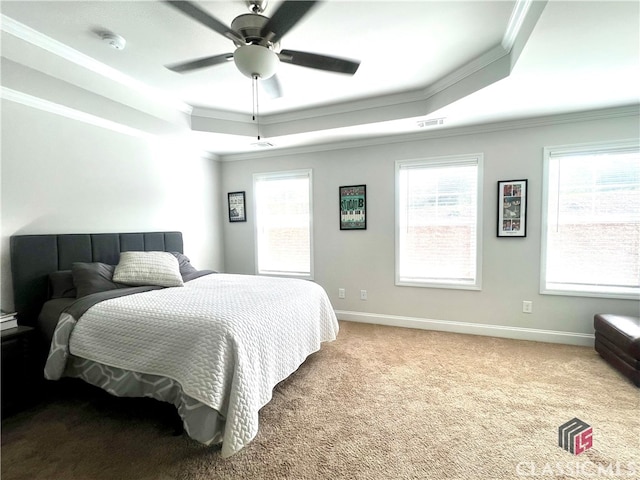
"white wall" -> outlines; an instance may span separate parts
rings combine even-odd
[[[255,273],[254,257],[252,173],[302,168],[313,168],[315,267],[315,280],[326,289],[340,318],[353,320],[503,336],[587,344],[591,341],[593,314],[603,312],[638,315],[640,310],[638,301],[539,295],[539,281],[543,147],[548,146],[637,137],[639,129],[638,114],[614,118],[598,114],[584,117],[601,119],[567,122],[567,116],[535,122],[538,126],[505,130],[505,125],[483,127],[484,133],[457,134],[443,131],[444,136],[437,137],[432,134],[410,141],[304,153],[222,162],[222,192],[243,190],[247,192],[247,223],[224,223],[225,263],[227,272]],[[482,292],[394,286],[394,166],[396,160],[484,152],[483,263]],[[527,238],[496,238],[497,180],[529,179],[529,195]],[[367,184],[367,231],[339,231],[338,186]],[[533,314],[522,314],[522,300],[533,300]],[[360,289],[368,290],[368,301],[360,301]],[[346,288],[346,299],[338,298],[338,288]],[[571,332],[560,336],[535,330]]]
[[[185,252],[197,268],[224,270],[220,225],[224,210],[220,203],[220,162],[203,157],[201,153],[159,137],[135,137],[92,125],[10,101],[2,101],[2,169],[1,173],[2,265],[2,309],[10,309],[13,305],[9,253],[9,236],[16,234],[129,232],[174,230],[183,232]]]

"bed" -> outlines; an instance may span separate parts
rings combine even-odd
[[[325,291],[313,282],[295,279],[226,274],[196,269],[184,254],[181,232],[145,232],[139,233],[20,235],[10,238],[15,307],[20,323],[36,327],[42,339],[41,355],[45,377],[50,380],[74,376],[118,396],[149,397],[174,404],[188,436],[206,445],[220,444],[223,458],[237,453],[257,435],[259,410],[270,401],[275,385],[293,373],[310,354],[320,349],[322,342],[334,340],[338,332],[337,319]]]

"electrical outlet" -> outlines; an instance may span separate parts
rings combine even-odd
[[[360,299],[363,300],[367,300],[367,291],[365,290],[361,290],[360,293]]]
[[[522,312],[524,313],[528,313],[528,314],[532,313],[532,307],[533,309],[532,301],[523,301],[522,304]]]
[[[344,299],[346,295],[345,289],[343,288],[339,288],[338,292],[338,296],[340,299]]]

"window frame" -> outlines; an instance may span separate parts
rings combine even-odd
[[[471,153],[406,160],[396,160],[395,165],[395,286],[402,286],[447,289],[472,290],[478,291],[482,289],[482,256],[483,248],[482,244],[483,234],[483,201],[484,153]],[[473,283],[442,280],[443,281],[419,281],[402,279],[400,269],[400,215],[400,172],[402,168],[409,165],[442,166],[449,165],[453,166],[474,164],[477,168],[476,181],[476,243],[475,276]]]
[[[571,289],[555,288],[548,285],[552,283],[547,281],[548,228],[549,216],[549,186],[550,164],[552,156],[565,155],[582,155],[590,153],[607,152],[635,149],[640,149],[640,142],[636,139],[625,139],[627,140],[584,143],[544,147],[543,152],[542,201],[541,210],[541,243],[540,266],[540,278],[539,293],[545,295],[574,296],[583,297],[640,300],[639,295],[631,292],[616,291],[615,287],[601,287],[595,286]]]
[[[314,280],[314,250],[313,207],[313,171],[310,169],[300,169],[281,171],[257,173],[253,174],[253,194],[254,222],[254,251],[255,273],[257,275],[277,277],[306,279],[307,280]],[[298,274],[291,272],[272,273],[260,271],[259,252],[259,216],[257,188],[257,183],[262,179],[275,179],[300,178],[305,176],[308,180],[309,192],[309,260],[309,273],[304,273]]]

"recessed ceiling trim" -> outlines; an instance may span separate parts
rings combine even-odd
[[[260,115],[260,122],[265,125],[270,124],[277,124],[342,114],[362,110],[367,110],[384,107],[392,106],[405,103],[411,103],[424,100],[424,95],[421,89],[413,91],[386,95],[381,95],[374,98],[338,103],[321,107],[310,108],[282,113]],[[243,121],[250,117],[249,113],[238,113],[198,106],[194,106],[192,115],[196,116],[219,119],[226,119],[234,121]]]
[[[384,145],[458,136],[490,133],[495,132],[579,122],[602,120],[625,117],[638,117],[640,113],[640,105],[628,105],[625,106],[553,115],[549,115],[472,125],[462,126],[450,126],[437,129],[401,134],[371,137],[337,142],[326,142],[308,146],[285,148],[260,152],[238,153],[223,155],[219,155],[219,160],[224,162],[272,158],[318,152],[357,148],[373,147]]]
[[[194,117],[199,117],[218,120],[223,120],[235,122],[243,122],[250,123],[251,113],[242,113],[229,111],[197,106],[194,106],[191,115]],[[265,117],[261,113],[260,118],[261,123],[264,123]]]
[[[9,88],[2,86],[0,88],[0,97],[3,99],[41,110],[50,113],[68,118],[109,130],[135,137],[149,139],[156,138],[155,135],[94,115],[59,104]]]
[[[423,102],[482,70],[493,65],[508,54],[500,45],[498,45],[459,68],[450,73],[426,88],[407,92],[378,96],[378,97],[282,113],[262,115],[260,121],[263,126],[292,123],[297,123],[347,114],[354,119],[356,113],[364,113],[367,118],[371,117],[373,111],[398,107],[404,105],[412,105],[418,102]],[[194,107],[192,115],[202,117],[250,123],[248,114],[242,114],[211,109],[204,107]],[[426,114],[430,113],[425,109],[417,114]],[[364,121],[358,120],[359,123],[367,123],[374,120]],[[487,86],[483,84],[480,88]],[[393,119],[390,117],[385,120]]]
[[[353,126],[428,115],[443,107],[483,88],[507,77],[510,73],[510,56],[505,54],[501,46],[497,46],[479,60],[472,63],[472,67],[464,68],[466,75],[459,74],[457,70],[454,76],[455,80],[443,82],[440,89],[427,97],[422,90],[416,93],[410,101],[400,102],[391,102],[364,110],[354,108],[342,113],[333,113],[329,115],[321,115],[318,108],[315,115],[311,115],[275,124],[274,120],[282,119],[282,115],[273,115],[261,120],[264,136],[275,137],[291,134]]]
[[[412,104],[423,101],[425,98],[421,90],[380,96],[379,97],[331,105],[310,109],[299,110],[291,112],[267,115],[261,118],[261,123],[272,125],[308,120],[318,118],[347,114],[349,115],[360,112],[365,112],[369,116],[372,110],[385,109],[404,104]]]
[[[383,108],[403,103],[423,101],[444,90],[499,60],[510,53],[500,44],[499,44],[444,76],[429,86],[408,92],[384,95],[365,99],[281,113],[261,115],[261,123],[265,125],[272,124],[292,122],[358,111],[364,111],[379,108]],[[194,114],[201,116],[223,119],[227,117],[228,112],[200,107],[194,107]],[[516,36],[522,24],[521,15],[525,15],[528,10],[528,5],[531,0],[517,0],[514,11],[521,11],[517,25],[510,27]],[[513,18],[516,13],[511,13]]]
[[[441,92],[467,78],[477,72],[493,64],[509,54],[501,45],[497,45],[469,62],[447,74],[432,84],[426,87],[423,91],[424,100],[436,94]]]
[[[168,98],[166,93],[153,88],[111,67],[88,56],[3,14],[0,14],[0,21],[1,29],[7,33],[87,69],[113,81],[121,84],[138,92],[156,103],[166,105],[188,114],[192,112],[192,106],[176,99]]]
[[[507,51],[511,51],[531,5],[532,0],[517,0],[508,23],[508,25],[502,40],[502,47]]]
[[[514,62],[510,57],[513,44],[522,27],[530,6],[531,0],[517,0],[515,4],[502,42],[475,58],[447,74],[426,88],[404,93],[379,96],[375,98],[295,111],[261,116],[261,123],[265,128],[264,132],[269,138],[295,133],[300,133],[314,129],[328,129],[400,118],[403,116],[426,115],[460,98],[509,76]],[[403,104],[409,111],[405,115],[398,112]],[[205,108],[199,108],[198,112],[207,116]],[[416,103],[422,103],[421,109],[416,113]],[[539,15],[538,11],[535,21]]]
[[[263,136],[271,138],[306,132],[339,128],[427,115],[457,100],[508,76],[511,64],[508,53],[499,45],[445,77],[431,90],[421,90],[347,103],[299,111],[261,116],[260,120]],[[251,122],[248,115],[235,114],[235,124],[240,130],[230,130],[228,123],[232,119],[222,111],[215,112],[205,108],[196,108],[192,117],[192,129],[207,132],[247,134],[251,129],[255,129],[255,122]],[[215,113],[222,114],[223,118],[217,117]]]

